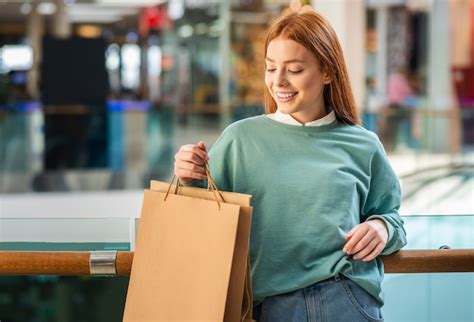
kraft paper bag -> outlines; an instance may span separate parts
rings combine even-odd
[[[252,314],[252,299],[248,255],[250,226],[252,211],[250,204],[251,196],[226,192],[216,192],[215,188],[207,189],[180,187],[152,180],[151,190],[145,190],[134,258],[127,296],[123,322],[188,321],[225,322],[250,321]]]

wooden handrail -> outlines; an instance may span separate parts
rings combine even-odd
[[[382,256],[381,259],[383,260],[386,273],[431,273],[454,272],[474,272],[474,249],[443,249],[441,250],[403,250],[388,256]]]
[[[90,252],[33,252],[11,251],[0,252],[0,275],[4,274],[5,275],[89,275],[89,264]]]
[[[0,275],[90,275],[89,262],[91,252],[44,252],[0,251]],[[474,249],[457,250],[447,249],[445,250],[403,250],[391,255],[381,257],[384,263],[386,273],[428,273],[451,272],[474,272]],[[116,275],[125,276],[130,274],[133,257],[134,252],[117,252],[116,262]]]

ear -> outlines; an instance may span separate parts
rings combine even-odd
[[[324,71],[323,83],[326,85],[330,83],[331,83],[332,79],[332,78],[327,71]]]

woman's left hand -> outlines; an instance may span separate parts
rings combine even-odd
[[[347,241],[343,249],[346,254],[352,255],[353,259],[365,261],[370,261],[376,258],[382,251],[387,243],[388,235],[388,231],[386,225],[382,219],[373,219],[357,225],[351,229],[345,237],[346,241]]]

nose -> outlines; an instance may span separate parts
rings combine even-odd
[[[286,78],[285,71],[282,70],[278,72],[276,76],[276,82],[277,86],[281,86],[282,87],[288,85],[288,82]]]

